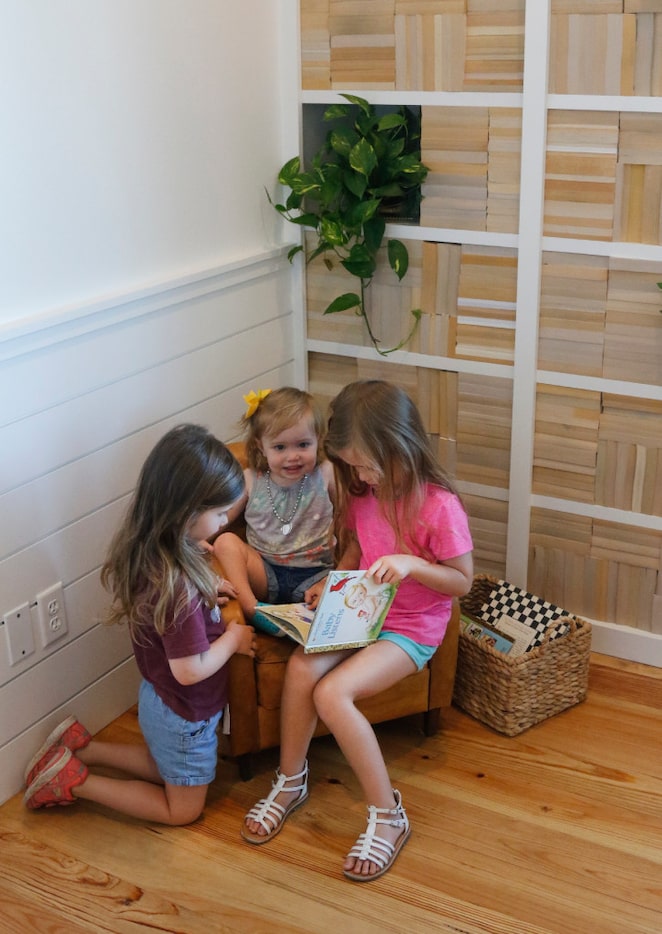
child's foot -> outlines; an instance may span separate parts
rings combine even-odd
[[[370,881],[383,875],[391,866],[410,834],[409,824],[406,813],[402,806],[400,792],[393,788],[395,805],[392,809],[380,808],[370,805],[368,809],[368,825],[365,833],[361,834],[347,856],[343,868],[344,875],[354,881]],[[376,832],[379,824],[379,836]]]
[[[25,769],[24,777],[26,787],[30,786],[59,747],[65,747],[74,752],[87,746],[91,740],[91,735],[85,727],[73,716],[69,716],[53,729],[44,742],[32,758]]]
[[[308,797],[307,785],[308,765],[307,760],[302,771],[292,776],[283,775],[278,769],[276,773],[277,778],[272,784],[272,789],[267,798],[260,800],[245,816],[241,834],[246,841],[255,844],[266,843],[280,831],[288,815],[306,801]]]
[[[25,792],[24,801],[27,808],[32,809],[72,804],[76,799],[73,793],[73,789],[85,782],[88,776],[88,769],[67,747],[59,747]]]

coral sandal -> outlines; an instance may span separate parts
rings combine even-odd
[[[265,829],[266,833],[262,834],[251,832],[244,823],[241,830],[241,835],[247,842],[259,845],[267,842],[280,832],[285,821],[289,814],[304,803],[308,797],[307,785],[308,773],[308,763],[306,759],[303,770],[295,775],[289,776],[282,774],[280,770],[276,770],[276,780],[272,782],[272,789],[267,798],[261,799],[246,815],[243,821],[252,820],[257,822]],[[291,793],[299,793],[297,798],[284,807],[274,800],[280,792]],[[286,782],[302,779],[300,783],[290,787],[284,787]]]
[[[26,786],[29,787],[34,781],[60,746],[64,746],[74,752],[87,746],[92,738],[88,730],[73,716],[69,716],[53,729],[39,749],[32,758],[25,769],[24,777]]]
[[[363,874],[354,872],[350,870],[343,870],[345,876],[351,880],[360,882],[371,881],[383,875],[390,868],[410,834],[409,822],[405,811],[402,805],[400,792],[396,789],[392,789],[397,806],[393,809],[386,809],[368,806],[368,824],[366,832],[360,835],[357,841],[347,856],[358,860],[374,862],[379,868],[374,874]],[[379,824],[402,828],[402,832],[394,844],[375,834]]]

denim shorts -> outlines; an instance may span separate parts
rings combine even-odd
[[[305,591],[315,583],[328,575],[330,569],[325,567],[298,567],[272,564],[263,559],[263,563],[267,579],[268,592],[264,603],[290,603],[303,602]]]
[[[209,719],[195,722],[183,719],[162,701],[150,683],[143,679],[139,692],[139,723],[150,752],[155,761],[162,779],[168,784],[178,786],[197,786],[210,784],[214,779],[216,771],[218,742],[217,731],[222,711]]]
[[[390,641],[399,646],[412,660],[419,671],[423,668],[428,661],[433,657],[438,647],[420,644],[408,637],[394,632],[386,632],[382,631],[378,636],[378,640]]]

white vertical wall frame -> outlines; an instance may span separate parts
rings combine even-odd
[[[528,561],[535,415],[539,305],[542,259],[542,233],[543,229],[549,47],[550,0],[526,0],[523,94],[522,107],[522,135],[516,321],[516,332],[513,375],[513,396],[506,575],[509,580],[521,586],[526,586]]]
[[[281,85],[283,89],[280,105],[282,144],[278,159],[274,164],[274,186],[277,172],[281,165],[295,154],[302,152],[301,87],[301,40],[300,5],[298,0],[287,0],[282,6],[279,40]],[[306,342],[305,266],[300,256],[292,265],[292,278],[294,383],[302,388],[307,386],[308,374]],[[284,220],[280,222],[289,238],[292,234],[292,226]],[[303,236],[303,231],[299,231],[298,236]]]

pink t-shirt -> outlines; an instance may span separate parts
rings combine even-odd
[[[437,486],[429,484],[410,547],[412,553],[425,557],[430,552],[439,563],[471,552],[473,545],[466,514],[458,498],[453,494]],[[384,625],[384,630],[402,634],[423,645],[438,645],[442,642],[451,613],[452,597],[435,591],[408,577],[401,583]],[[379,557],[402,552],[402,547],[397,545],[395,532],[382,513],[379,501],[371,492],[364,496],[351,498],[346,524],[355,533],[362,552],[360,569],[367,570]]]

